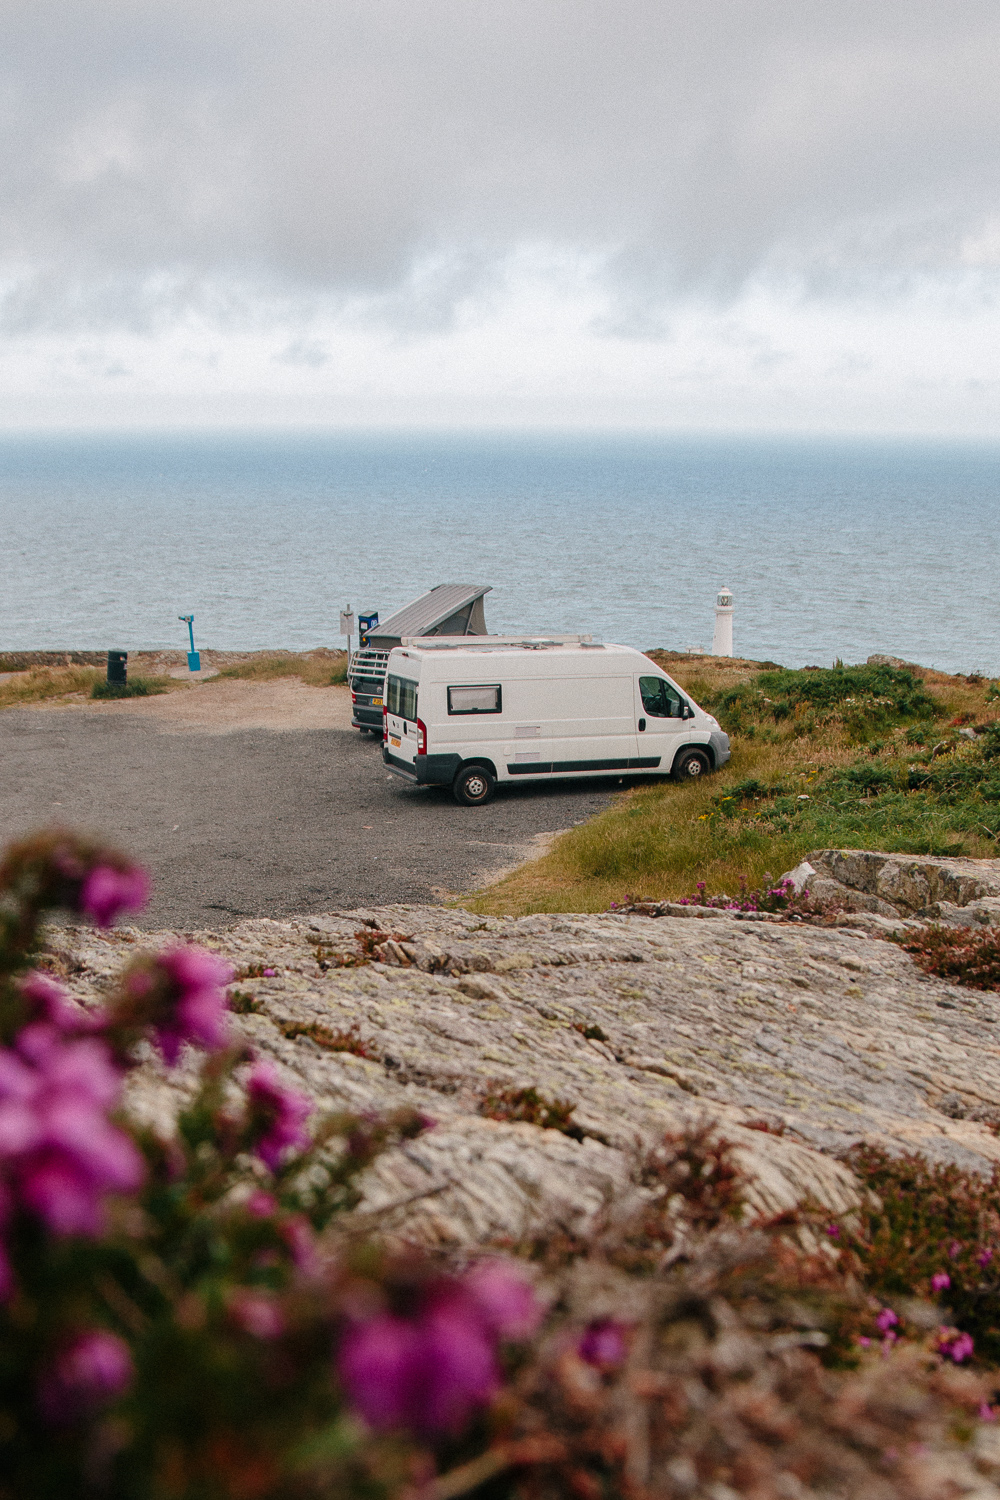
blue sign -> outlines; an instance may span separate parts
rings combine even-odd
[[[359,634],[359,646],[366,646],[368,643],[368,634],[378,623],[379,617],[377,612],[369,614],[359,614],[358,618]]]

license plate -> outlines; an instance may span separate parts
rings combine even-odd
[[[372,706],[383,706],[383,698],[379,697],[375,697],[371,699]]]
[[[401,739],[390,735],[390,744],[398,749],[401,745]]]

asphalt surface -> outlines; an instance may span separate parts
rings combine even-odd
[[[223,927],[245,916],[280,916],[392,902],[434,902],[474,888],[530,855],[533,838],[584,821],[606,805],[617,788],[606,781],[501,788],[495,801],[483,808],[459,807],[443,789],[414,789],[384,769],[378,742],[345,728],[272,730],[252,728],[221,734],[167,732],[137,714],[97,715],[78,710],[8,709],[0,713],[0,843],[55,822],[101,833],[141,861],[154,877],[154,896],[139,924],[150,927]]]

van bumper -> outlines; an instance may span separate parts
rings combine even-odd
[[[715,770],[727,763],[731,756],[729,736],[724,731],[713,731],[709,737],[709,744],[713,755]]]
[[[390,770],[415,784],[451,786],[462,762],[461,756],[457,754],[417,755],[413,764],[393,755],[383,746],[383,761]]]
[[[372,707],[354,704],[352,715],[352,726],[358,728],[365,728],[382,732],[383,716],[381,707]]]

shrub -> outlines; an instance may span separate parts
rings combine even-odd
[[[895,1301],[897,1317],[887,1326],[899,1331],[909,1298],[941,1304],[943,1319],[972,1338],[977,1356],[994,1364],[1000,1363],[1000,1167],[994,1166],[992,1177],[984,1178],[949,1164],[931,1163],[916,1153],[893,1156],[880,1147],[865,1144],[855,1148],[844,1158],[872,1193],[863,1202],[854,1228],[844,1228],[844,1244],[856,1255],[866,1287],[881,1300]]]
[[[579,1141],[585,1138],[585,1131],[571,1120],[576,1105],[561,1099],[549,1100],[533,1087],[514,1088],[498,1086],[489,1092],[481,1102],[479,1111],[481,1115],[494,1120],[529,1123],[544,1129],[554,1129]]]
[[[118,683],[101,680],[94,682],[90,695],[92,699],[106,700],[148,696],[166,692],[170,683],[169,678],[134,676],[125,683]]]
[[[875,732],[915,719],[931,719],[943,712],[939,704],[927,693],[919,679],[910,671],[875,664],[862,666],[801,670],[781,669],[759,673],[752,681],[725,688],[703,699],[703,706],[716,714],[729,733],[745,733],[754,725],[769,722],[776,725],[798,721],[812,725],[839,722],[853,738],[866,738]]]
[[[925,972],[971,987],[983,990],[1000,989],[1000,930],[993,928],[949,928],[931,924],[918,932],[892,936]]]

